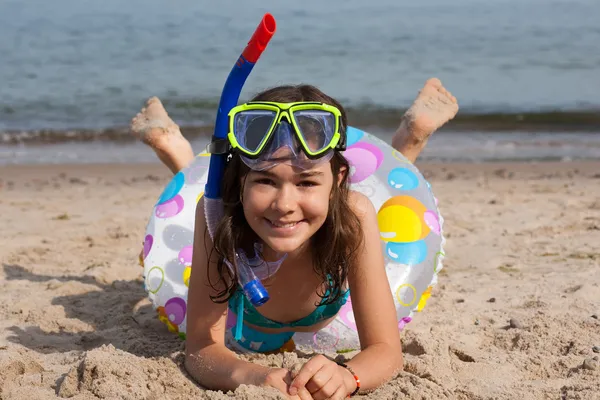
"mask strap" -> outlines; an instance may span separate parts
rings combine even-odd
[[[225,154],[229,153],[230,149],[230,144],[227,138],[220,139],[213,137],[210,143],[205,147],[205,152],[212,154]]]

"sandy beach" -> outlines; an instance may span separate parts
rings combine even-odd
[[[445,268],[427,306],[402,333],[406,370],[377,391],[357,398],[378,399],[600,399],[600,162],[524,164],[434,164],[420,165],[440,202],[447,238]],[[183,368],[183,342],[160,324],[145,295],[137,258],[151,208],[170,177],[166,169],[158,164],[0,166],[0,399],[277,399],[277,392],[256,387],[241,387],[234,393],[205,391],[192,381]],[[259,364],[288,367],[299,362],[295,353],[251,356]]]

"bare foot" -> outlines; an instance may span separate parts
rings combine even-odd
[[[399,151],[413,163],[424,148],[430,136],[438,129],[454,117],[458,111],[458,106],[456,98],[448,91],[444,88],[440,80],[436,78],[432,78],[427,81],[414,102],[406,112],[402,118],[401,123],[392,140],[392,146]]]
[[[183,136],[178,125],[169,117],[160,100],[156,97],[152,97],[146,102],[146,106],[131,120],[130,129],[133,135],[144,143],[150,146],[155,152],[161,161],[175,174],[187,166],[194,159],[194,154],[190,144]]]

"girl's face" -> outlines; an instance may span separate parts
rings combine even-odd
[[[243,208],[245,217],[250,226],[268,247],[276,253],[292,253],[300,249],[309,239],[324,223],[328,214],[329,202],[333,181],[330,162],[325,162],[316,165],[306,171],[283,163],[264,171],[250,171],[246,177],[243,189]]]

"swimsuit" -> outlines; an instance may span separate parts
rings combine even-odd
[[[238,289],[229,300],[229,312],[236,314],[236,322],[227,332],[236,344],[247,350],[258,352],[268,352],[280,349],[291,339],[295,331],[272,333],[266,333],[248,327],[244,322],[248,322],[253,325],[268,328],[302,327],[311,326],[335,316],[346,302],[349,295],[349,290],[346,290],[334,303],[328,304],[322,304],[328,299],[331,294],[327,291],[324,298],[321,303],[312,313],[305,317],[289,323],[284,323],[272,320],[262,315],[258,311],[245,297],[242,291]],[[242,329],[237,329],[239,324]],[[240,338],[236,340],[236,335]]]

